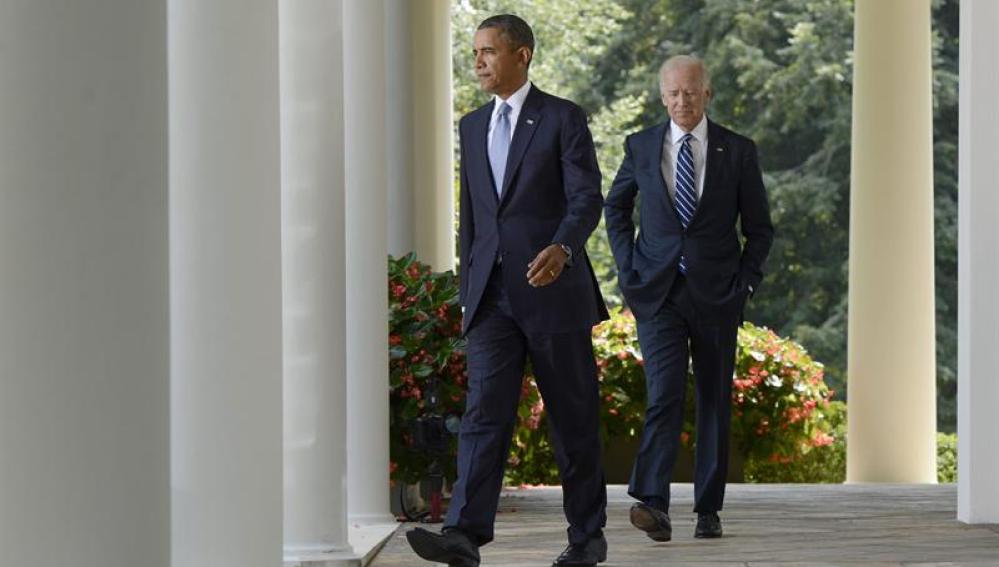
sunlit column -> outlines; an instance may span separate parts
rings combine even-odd
[[[848,398],[847,482],[936,482],[935,422],[935,346],[931,55],[930,0],[857,0],[855,10],[853,113],[849,281]]]

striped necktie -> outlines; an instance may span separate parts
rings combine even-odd
[[[690,142],[692,135],[688,133],[682,137],[677,159],[675,193],[676,207],[683,228],[687,229],[696,209],[697,203],[697,195],[695,187],[695,170]],[[686,275],[687,269],[685,258],[681,256],[679,266],[680,272]]]

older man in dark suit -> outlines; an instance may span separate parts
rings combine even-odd
[[[737,332],[745,303],[759,285],[774,233],[754,142],[709,120],[704,112],[711,95],[710,78],[702,62],[688,55],[668,59],[659,71],[662,99],[670,120],[626,138],[625,157],[605,202],[606,225],[619,273],[619,287],[636,318],[647,383],[648,403],[642,440],[630,480],[629,494],[638,500],[630,511],[631,522],[655,541],[669,541],[673,530],[668,516],[670,480],[677,453],[683,418],[688,361],[692,359],[696,394],[695,511],[699,514],[694,536],[701,538],[720,537],[723,533],[718,512],[722,509],[728,462],[732,384]],[[637,196],[639,200],[639,233],[632,219]],[[741,225],[742,242],[736,225]]]
[[[493,539],[493,526],[526,363],[529,356],[546,409],[562,480],[569,544],[553,565],[594,565],[606,559],[605,520],[606,495],[599,435],[599,393],[591,339],[592,326],[608,315],[584,248],[599,220],[602,203],[600,174],[584,113],[575,103],[544,93],[528,81],[528,68],[535,48],[532,29],[517,16],[501,15],[483,21],[475,35],[474,48],[477,75],[483,89],[495,95],[489,103],[463,117],[460,123],[461,170],[460,219],[461,301],[464,308],[464,331],[468,340],[469,389],[459,437],[458,476],[441,534],[417,528],[406,533],[411,546],[422,559],[464,566],[479,565],[479,547]]]

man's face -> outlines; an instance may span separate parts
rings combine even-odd
[[[485,28],[475,32],[473,53],[475,60],[475,71],[483,91],[505,98],[514,93],[526,81],[528,65],[531,54],[527,47],[521,47],[515,51],[497,28]]]
[[[672,121],[688,132],[698,125],[704,115],[705,108],[711,97],[711,91],[705,87],[701,68],[697,65],[681,65],[666,71],[662,78],[664,90],[662,100]]]

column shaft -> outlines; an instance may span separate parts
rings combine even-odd
[[[933,239],[931,47],[929,0],[857,0],[855,10],[855,29],[849,295],[849,381],[848,482],[935,482],[935,337]]]
[[[385,21],[383,0],[344,2],[344,100],[346,196],[347,320],[347,341],[348,495],[349,521],[357,524],[390,522],[388,494],[389,488],[387,293],[386,163],[393,158],[386,154],[385,93]]]
[[[166,12],[164,2],[39,2],[20,0],[0,3],[0,269],[0,564],[7,566],[51,565],[168,567],[170,559],[169,432],[169,362],[167,188]]]
[[[999,455],[996,442],[999,437],[999,421],[995,418],[999,401],[999,300],[996,295],[999,284],[999,223],[999,194],[996,190],[996,153],[999,146],[999,113],[995,110],[999,96],[999,35],[999,4],[989,0],[961,0],[960,87],[959,225],[958,434],[958,518],[973,523],[999,523]]]
[[[282,202],[283,319],[284,334],[284,501],[285,562],[309,554],[351,551],[347,540],[346,445],[346,360],[343,91],[341,0],[297,0],[280,3]]]
[[[392,157],[388,164],[389,252],[398,256],[415,250],[419,259],[440,271],[454,268],[455,250],[455,180],[453,160],[453,131],[450,2],[446,0],[425,0],[417,4],[406,0],[386,0],[386,32],[387,48],[385,55],[388,136],[386,143]]]
[[[172,562],[178,567],[202,565],[242,567],[278,565],[282,556],[282,361],[278,34],[278,3],[265,0],[204,2],[200,0],[169,0],[170,257],[171,335]]]

